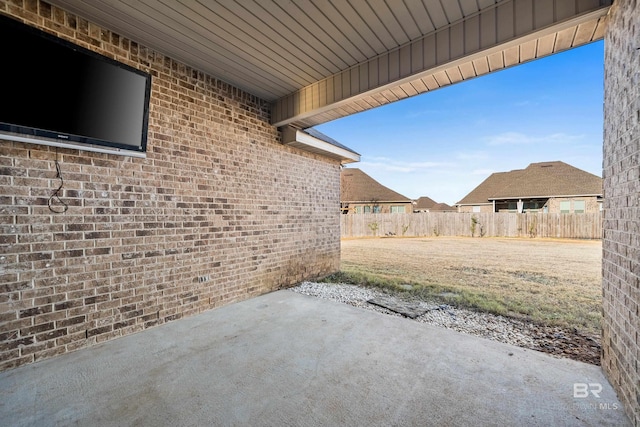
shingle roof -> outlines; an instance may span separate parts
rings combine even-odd
[[[489,203],[495,199],[512,199],[525,198],[597,195],[602,196],[602,178],[559,161],[532,163],[525,169],[494,173],[456,204],[461,205]]]
[[[410,199],[384,186],[357,168],[344,168],[341,172],[341,196],[340,198],[342,202],[369,202],[373,201],[380,202],[412,202]]]
[[[445,203],[437,203],[429,209],[431,212],[444,211],[456,211],[456,208],[453,207]]]
[[[421,197],[416,200],[416,204],[414,205],[414,209],[420,210],[433,208],[437,203],[432,199],[428,197],[424,196],[422,197]]]

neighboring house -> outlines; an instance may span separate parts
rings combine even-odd
[[[343,214],[352,213],[411,213],[413,204],[412,200],[384,186],[357,168],[343,168],[341,172],[341,210]]]
[[[452,207],[445,203],[438,203],[428,197],[424,196],[414,201],[413,210],[414,213],[429,212],[455,212],[458,210],[454,207]]]
[[[574,213],[597,212],[602,209],[603,185],[602,178],[559,161],[532,163],[526,169],[494,173],[456,204],[459,212],[531,212]]]
[[[457,208],[449,205],[445,203],[437,203],[437,204],[433,206],[430,210],[430,212],[457,212]]]

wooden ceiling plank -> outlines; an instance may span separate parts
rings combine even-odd
[[[496,10],[497,14],[496,25],[497,23],[497,42],[503,42],[511,39],[515,36],[514,7],[514,2],[504,2],[498,6]]]
[[[476,75],[479,76],[486,74],[489,72],[489,65],[487,56],[476,60],[472,61],[476,72]]]
[[[433,75],[429,75],[424,77],[423,76],[422,80],[425,84],[429,90],[435,90],[439,88],[440,88],[440,86],[437,81]]]
[[[287,76],[299,85],[304,81],[313,82],[319,75],[314,70],[313,74],[302,73],[289,61],[272,51],[268,47],[256,46],[241,37],[248,35],[239,31],[223,17],[212,13],[207,9],[199,8],[197,4],[193,4],[197,9],[186,6],[178,2],[171,2],[171,9],[164,9],[167,14],[172,10],[174,16],[181,16],[180,33],[199,38],[203,45],[219,46],[225,49],[232,55],[245,61],[242,67],[256,68],[255,63],[256,59],[274,71],[268,74]],[[159,2],[151,2],[156,8],[163,8],[163,4]],[[216,27],[216,31],[211,31],[212,26]],[[211,43],[212,39],[216,43]]]
[[[597,26],[594,32],[592,40],[596,40],[604,38],[604,34],[606,29],[606,17],[601,17],[598,21],[598,22]]]
[[[419,93],[411,83],[406,83],[400,86],[401,88],[409,97],[419,94]]]
[[[450,24],[460,20],[463,18],[463,14],[459,4],[457,1],[446,0],[440,2],[444,10],[445,15],[448,22]]]
[[[457,67],[453,67],[446,70],[445,71],[447,75],[447,76],[452,84],[455,83],[459,82],[463,80],[463,77],[459,68]]]
[[[381,105],[382,105],[377,98],[376,98],[372,96],[368,96],[363,100],[365,101],[372,107],[370,108],[375,108]]]
[[[275,4],[279,6],[282,10],[281,17],[283,24],[292,29],[307,43],[316,51],[329,60],[337,72],[349,66],[355,62],[361,62],[365,60],[364,56],[352,51],[348,51],[346,47],[336,41],[326,29],[332,30],[332,27],[322,15],[318,14],[317,19],[313,19],[301,8],[300,4],[282,0],[274,0]],[[322,23],[318,22],[320,19]]]
[[[520,63],[520,46],[514,46],[504,50],[504,59],[505,67],[507,67],[515,65]]]
[[[576,26],[557,32],[556,42],[554,48],[554,52],[558,52],[566,50],[572,47],[573,45],[575,34],[577,30],[577,26]]]
[[[384,9],[389,9],[382,3],[383,10],[378,8],[382,7],[378,4],[372,6],[371,2],[376,0],[370,0],[358,3],[358,8],[354,7],[346,2],[337,2],[336,5],[340,10],[352,9],[358,16],[358,20],[363,24],[357,26],[361,33],[362,37],[367,37],[367,39],[376,38],[381,42],[384,47],[378,54],[398,46],[398,43],[393,36],[398,36],[403,37],[398,34],[393,34],[391,30],[387,27],[380,17],[386,13]]]
[[[480,10],[485,9],[491,7],[500,1],[503,1],[501,0],[477,0],[478,5],[480,9]]]
[[[404,99],[408,97],[408,94],[399,86],[395,86],[390,89],[391,92],[396,96],[398,100]]]
[[[537,40],[533,40],[520,44],[520,62],[524,62],[529,61],[535,58],[536,56]]]
[[[382,93],[385,98],[390,102],[394,102],[398,100],[399,99],[396,94],[392,91],[390,90],[384,90]]]
[[[459,67],[462,77],[466,80],[477,76],[472,62],[468,62],[460,65]]]
[[[359,111],[363,111],[367,110],[371,108],[371,105],[370,105],[361,98],[349,104],[356,110]]]
[[[555,0],[555,18],[558,20],[562,20],[570,18],[576,14],[576,2],[572,1],[559,1]]]
[[[450,36],[449,31],[442,31],[435,34],[436,38],[436,63],[441,64],[449,61],[451,57],[450,52]]]
[[[491,72],[498,70],[503,69],[505,65],[504,64],[503,52],[501,51],[502,52],[497,52],[488,56],[489,67]]]
[[[516,9],[514,22],[516,34],[521,34],[529,32],[533,30],[534,28],[533,9],[534,5],[533,1],[529,0],[519,0],[516,4]]]
[[[349,66],[354,59],[349,55],[348,60],[344,60],[327,47],[324,41],[328,39],[327,34],[322,27],[318,26],[312,22],[308,22],[307,26],[303,25],[301,21],[308,17],[293,3],[289,2],[282,6],[277,3],[267,9],[274,16],[276,28],[280,34],[299,49],[306,45],[312,56],[319,64],[329,70],[331,74],[335,73]],[[310,32],[308,25],[312,25],[314,32]],[[265,17],[269,15],[265,12],[261,16]],[[295,18],[292,14],[296,14]]]
[[[534,25],[535,28],[539,28],[547,26],[552,24],[554,19],[554,6],[555,0],[536,0],[535,2],[533,11]]]
[[[449,85],[451,82],[446,72],[444,71],[440,71],[433,74],[434,77],[440,87],[447,85]]]
[[[200,68],[223,80],[233,77],[237,85],[244,88],[254,87],[253,94],[257,92],[255,88],[257,83],[260,87],[260,96],[270,99],[282,92],[301,83],[288,76],[278,79],[274,75],[264,76],[254,68],[250,69],[242,68],[248,64],[232,52],[213,45],[205,38],[194,32],[185,33],[175,28],[167,28],[166,23],[160,22],[146,9],[146,5],[138,3],[122,5],[116,9],[108,5],[96,10],[95,14],[91,18],[98,23],[105,23],[111,21],[115,17],[120,21],[120,27],[125,31],[121,35],[139,43],[143,44],[173,58]],[[226,70],[241,67],[242,71],[236,75],[230,77]],[[175,55],[170,52],[180,51],[181,55]],[[102,24],[106,27],[111,28],[106,24]]]
[[[434,26],[436,29],[441,28],[449,24],[442,5],[441,0],[424,0],[424,3]],[[451,0],[444,0],[449,1]]]
[[[496,13],[495,9],[491,9],[481,13],[480,16],[480,48],[485,49],[490,48],[496,44],[497,32]]]
[[[473,14],[477,13],[480,9],[476,0],[459,0],[459,1],[463,16],[466,17]]]
[[[374,92],[376,93],[371,94],[371,96],[375,101],[381,105],[383,105],[389,103],[389,101],[383,94],[379,92]]]
[[[310,53],[312,50],[306,41],[293,32],[282,30],[285,28],[277,18],[259,4],[254,2],[243,1],[241,2],[226,2],[213,10],[200,3],[189,2],[193,7],[203,11],[208,11],[222,17],[224,21],[219,21],[233,36],[234,32],[240,37],[247,35],[261,52],[273,52],[272,56],[281,58],[288,63],[296,65],[300,70],[313,76],[317,80],[332,74],[325,66]],[[234,28],[233,32],[229,31],[229,27]]]
[[[425,35],[430,33],[435,30],[435,28],[427,11],[422,1],[423,0],[405,0],[408,12],[418,27],[420,34]]]
[[[538,58],[549,55],[554,52],[554,47],[555,43],[556,33],[555,33],[539,38],[537,47],[536,56]]]
[[[379,40],[374,37],[367,40],[355,28],[350,19],[360,19],[351,9],[349,16],[344,15],[340,10],[336,9],[331,2],[324,0],[309,0],[324,18],[332,22],[333,26],[343,35],[339,38],[354,46],[348,50],[354,49],[361,53],[365,58],[373,58],[383,47]]]
[[[598,22],[597,20],[593,20],[588,22],[580,24],[577,29],[573,45],[578,46],[591,42],[597,26]]]
[[[376,15],[381,21],[385,29],[390,35],[394,41],[390,49],[405,44],[422,36],[403,2],[393,2],[391,8],[385,0],[368,0],[367,2]]]
[[[349,66],[355,62],[361,62],[367,59],[361,52],[355,49],[349,49],[350,43],[338,42],[333,35],[338,30],[333,23],[320,13],[313,13],[317,10],[313,4],[307,0],[300,0],[296,2],[291,2],[288,0],[274,0],[280,7],[288,13],[292,20],[298,23],[304,30],[299,30],[299,34],[305,34],[305,39],[316,39],[318,44],[322,45],[326,51],[325,55],[328,57],[334,56],[336,65],[341,69]],[[310,16],[314,14],[313,18]]]
[[[347,1],[331,2],[324,0],[314,0],[314,3],[326,13],[330,13],[330,19],[336,19],[341,22],[340,27],[345,31],[345,35],[352,39],[356,46],[364,52],[366,51],[369,58],[387,51],[385,44],[381,39],[363,19],[361,14]]]
[[[450,48],[449,46],[450,59],[457,59],[463,57],[465,53],[465,48],[464,25],[454,25],[449,28],[449,32]]]
[[[427,91],[429,90],[425,83],[424,83],[422,79],[417,79],[412,81],[411,82],[411,83],[414,88],[418,93],[422,93]]]
[[[480,48],[480,16],[473,16],[465,21],[464,26],[464,38],[465,36],[464,45],[466,52],[477,52]]]

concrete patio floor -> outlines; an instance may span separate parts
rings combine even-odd
[[[283,290],[231,305],[51,359],[0,373],[0,423],[5,426],[76,425],[105,426],[151,425],[156,426],[246,426],[537,425],[622,426],[630,424],[616,396],[599,367],[543,354],[407,320]],[[598,389],[602,385],[599,399],[593,395]]]

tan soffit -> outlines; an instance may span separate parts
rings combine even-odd
[[[588,43],[603,38],[606,14],[613,0],[255,0],[50,0],[51,3],[220,79],[272,103],[272,123],[277,126],[292,125],[299,128],[305,128]]]

